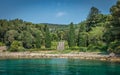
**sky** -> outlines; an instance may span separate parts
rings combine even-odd
[[[63,24],[70,24],[68,23],[72,22],[76,24],[82,22],[80,21],[84,21],[89,13],[91,7],[93,6],[98,8],[101,12],[101,13],[105,14],[109,14],[109,10],[111,6],[115,4],[117,0],[0,0],[0,19],[7,19],[9,20],[19,18],[19,19],[23,19],[25,21],[36,23],[46,23]]]

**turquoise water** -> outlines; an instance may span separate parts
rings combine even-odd
[[[0,60],[0,75],[120,75],[120,63],[106,62],[98,61],[88,60],[72,59],[64,59],[54,58],[52,59],[12,59]]]

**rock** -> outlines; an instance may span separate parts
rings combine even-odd
[[[115,52],[114,54],[113,52],[109,54],[109,57],[115,57]]]

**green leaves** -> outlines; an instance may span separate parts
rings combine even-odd
[[[107,17],[109,18],[108,22],[109,20],[108,26],[107,24],[106,28],[107,29],[104,35],[106,40],[106,42],[108,46],[108,50],[109,52],[120,53],[120,42],[119,44],[120,38],[120,0],[118,0],[116,4],[117,5],[114,5],[110,8],[111,16]]]
[[[45,47],[47,48],[51,48],[51,37],[48,26],[46,24],[45,27]]]
[[[69,31],[68,36],[68,43],[69,47],[74,47],[75,45],[75,31],[73,23],[72,24],[71,22]]]
[[[33,46],[35,40],[31,33],[27,31],[25,31],[21,34],[23,34],[22,40],[23,44],[24,47],[30,49],[30,48],[34,48],[34,44]]]
[[[6,32],[4,40],[7,46],[10,46],[13,41],[17,39],[18,35],[18,32],[15,30],[10,30]]]
[[[13,41],[11,45],[10,46],[9,50],[13,52],[24,51],[24,49],[22,43],[23,42],[17,41]]]
[[[100,12],[99,9],[98,9],[95,7],[91,7],[91,9],[87,18],[86,25],[86,30],[87,32],[91,30],[91,26],[92,27],[97,25],[95,24],[99,22],[100,15],[99,17]]]
[[[120,53],[120,41],[116,40],[112,42],[109,44],[108,50],[109,52]]]

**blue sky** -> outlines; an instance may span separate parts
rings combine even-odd
[[[109,14],[109,8],[116,3],[117,0],[0,0],[0,19],[14,19],[16,18],[23,19],[23,20],[35,23],[47,23],[64,24],[69,24],[70,22],[77,23],[81,22],[81,21],[85,20],[89,12],[91,7],[94,6],[98,8],[103,14]]]

